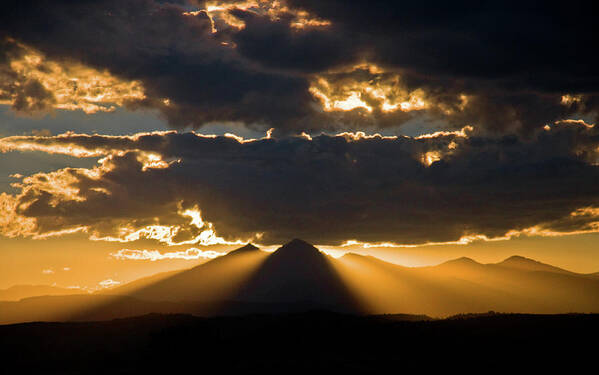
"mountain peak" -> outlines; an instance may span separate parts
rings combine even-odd
[[[352,258],[357,259],[362,259],[367,257],[367,256],[352,252],[348,252],[341,256],[341,258],[352,259]]]
[[[247,253],[257,251],[259,251],[259,248],[250,243],[249,243],[244,246],[240,248],[233,250],[226,254],[227,255],[233,255]]]
[[[284,245],[285,246],[307,246],[314,247],[313,245],[303,240],[298,238],[295,238],[293,239]]]
[[[442,264],[447,265],[451,265],[449,264],[457,265],[461,264],[462,265],[477,265],[481,264],[472,259],[468,257],[462,257],[448,261]]]
[[[357,311],[357,305],[353,297],[337,274],[328,258],[315,247],[309,243],[300,239],[294,239],[279,248],[262,262],[259,268],[254,271],[252,278],[245,283],[236,295],[235,300],[249,301],[254,302],[284,303],[313,308],[317,306],[321,308],[346,311]]]
[[[259,250],[259,248],[251,243],[249,243],[244,246],[236,250],[250,251],[255,250]]]
[[[542,271],[562,273],[572,273],[569,271],[563,270],[563,269],[540,262],[536,260],[517,255],[514,255],[497,264],[498,265],[511,268],[516,269],[531,271]]]
[[[523,265],[532,266],[544,266],[546,265],[542,263],[533,259],[532,259],[517,255],[513,255],[499,263],[499,264],[504,265],[520,265],[525,266]]]
[[[285,244],[275,252],[292,252],[296,253],[305,252],[309,252],[313,253],[316,252],[320,252],[316,247],[309,243],[303,240],[296,238]]]
[[[518,255],[514,255],[507,258],[502,262],[524,261],[533,262],[538,263],[538,262],[532,259],[528,258]]]
[[[285,244],[275,251],[272,255],[276,258],[285,258],[291,260],[298,261],[303,259],[304,261],[308,262],[312,259],[321,258],[323,255],[318,249],[309,243],[300,239],[293,239],[293,240]]]

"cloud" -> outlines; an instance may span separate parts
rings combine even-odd
[[[5,53],[5,64],[0,67],[0,103],[11,105],[14,110],[23,113],[36,113],[55,109],[72,110],[81,110],[88,114],[114,111],[116,106],[122,106],[128,102],[140,101],[144,99],[143,89],[138,81],[125,82],[113,77],[107,72],[89,68],[78,63],[66,61],[54,61],[47,59],[39,52],[10,39],[0,42],[0,47]]]
[[[457,125],[471,124],[495,132],[529,132],[557,119],[570,117],[573,113],[589,113],[596,117],[598,77],[596,68],[591,62],[595,53],[586,54],[598,27],[592,20],[593,4],[587,1],[576,1],[570,4],[549,3],[538,6],[531,2],[512,4],[474,4],[468,1],[451,2],[427,1],[409,4],[386,1],[303,1],[289,0],[288,4],[308,11],[331,21],[337,31],[352,40],[354,49],[361,50],[358,54],[388,72],[395,72],[409,91],[422,90],[426,95],[430,114]],[[566,102],[560,99],[565,95],[579,100]]]
[[[44,275],[48,275],[56,273],[55,272],[55,271],[51,269],[44,269],[43,271],[42,269],[42,272]]]
[[[460,128],[468,124],[494,134],[516,133],[528,136],[549,123],[581,115],[596,119],[599,106],[599,83],[593,47],[597,30],[592,2],[584,1],[540,5],[526,1],[515,6],[504,4],[474,4],[468,1],[451,2],[427,1],[408,4],[386,1],[228,1],[200,2],[132,0],[124,4],[118,0],[82,1],[4,1],[0,10],[0,37],[15,39],[25,49],[34,49],[62,72],[52,76],[73,77],[66,71],[77,65],[80,72],[99,71],[108,92],[136,94],[126,99],[116,95],[127,108],[154,108],[174,126],[199,128],[211,122],[233,121],[264,130],[273,127],[281,134],[397,126],[411,119],[440,120],[448,127]],[[71,99],[61,102],[59,88],[9,67],[15,47],[0,55],[1,87],[9,93],[11,104],[20,111],[38,111],[59,106],[93,111],[110,109],[110,103]]]
[[[121,282],[119,281],[114,280],[110,279],[106,279],[104,280],[99,282],[98,284],[100,289],[111,288],[121,284]]]
[[[224,255],[223,253],[210,250],[201,250],[197,248],[190,248],[183,251],[178,251],[161,253],[159,250],[140,250],[122,249],[114,253],[109,254],[114,258],[122,260],[148,260],[152,261],[163,260],[181,259],[185,260],[212,259]]]
[[[32,235],[34,233],[36,225],[35,219],[22,216],[17,213],[17,206],[18,202],[15,196],[4,193],[0,193],[0,233],[5,236],[12,237]]]
[[[0,33],[38,50],[50,59],[77,62],[93,69],[109,71],[111,75],[127,82],[140,82],[144,90],[145,100],[138,101],[130,108],[149,107],[158,109],[174,127],[198,126],[214,121],[241,121],[248,124],[286,122],[291,124],[307,115],[312,98],[307,90],[307,84],[304,78],[260,69],[248,62],[232,48],[223,44],[218,35],[213,34],[211,20],[204,11],[187,15],[180,5],[143,0],[128,1],[126,5],[116,0],[76,2],[60,1],[3,2]],[[47,28],[43,33],[38,32],[38,27]]]
[[[470,128],[415,137],[387,137],[347,132],[335,136],[329,135],[254,139],[171,132],[143,133],[131,136],[80,135],[71,133],[50,137],[28,136],[0,138],[0,150],[33,150],[64,153],[81,157],[91,155],[102,156],[95,168],[68,168],[28,176],[14,185],[20,192],[14,195],[3,194],[2,216],[15,219],[0,223],[1,233],[10,236],[43,236],[82,230],[93,239],[126,242],[149,239],[169,245],[228,244],[250,241],[277,245],[297,236],[318,244],[342,244],[349,240],[372,243],[386,242],[405,245],[504,238],[516,235],[553,235],[597,230],[599,199],[599,129],[595,126],[568,121],[537,131],[532,139],[524,140],[514,136],[490,137]]]

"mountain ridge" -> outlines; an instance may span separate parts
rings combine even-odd
[[[356,314],[423,314],[437,317],[490,311],[528,313],[599,312],[599,277],[571,272],[520,256],[512,256],[499,263],[482,264],[468,257],[453,259],[435,266],[419,267],[405,267],[368,255],[348,253],[339,258],[333,258],[305,241],[294,239],[270,253],[248,244],[193,268],[156,274],[109,290],[105,290],[89,296],[46,297],[18,302],[4,303],[0,306],[0,322],[32,318],[39,320],[55,319],[57,311],[66,321],[94,317],[126,316],[133,313],[169,312],[190,313],[202,316],[255,313],[299,312],[313,310],[326,310]],[[67,312],[63,306],[72,306],[78,313]]]
[[[517,269],[521,269],[531,271],[540,271],[573,274],[577,273],[570,271],[538,261],[533,259],[518,255],[513,255],[498,263],[495,265]]]
[[[40,285],[18,284],[5,289],[0,289],[0,301],[16,301],[30,297],[50,295],[69,295],[83,293],[84,291],[78,288],[65,288],[48,285]]]

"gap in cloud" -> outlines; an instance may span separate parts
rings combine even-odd
[[[17,193],[20,189],[11,185],[21,181],[22,177],[41,172],[45,173],[68,167],[79,168],[91,168],[97,164],[99,157],[81,158],[59,154],[50,154],[39,151],[28,152],[12,151],[13,152],[0,153],[0,193],[4,192],[12,194]]]
[[[168,130],[169,128],[166,122],[158,117],[154,111],[146,110],[129,111],[123,108],[118,108],[112,112],[101,112],[89,115],[81,111],[56,110],[54,113],[41,116],[18,115],[6,105],[0,105],[0,136],[9,136],[30,134],[40,132],[56,135],[70,131],[74,131],[78,133],[94,133],[110,135],[124,135],[157,130]]]
[[[121,135],[131,135],[144,132],[171,130],[167,122],[156,111],[144,109],[130,110],[120,107],[111,112],[100,112],[92,114],[87,114],[82,111],[57,110],[52,113],[39,116],[33,116],[17,114],[7,105],[0,104],[0,137],[23,135],[56,135],[71,131],[84,134]],[[199,133],[208,134],[222,135],[230,133],[246,138],[260,138],[264,136],[266,130],[257,126],[251,127],[239,122],[211,122],[206,124],[196,131]]]

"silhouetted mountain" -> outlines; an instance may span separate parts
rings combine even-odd
[[[566,270],[543,263],[535,260],[520,256],[514,255],[497,264],[497,265],[510,268],[528,271],[534,271],[551,272],[567,274],[573,274],[575,273]]]
[[[185,270],[175,270],[171,271],[163,272],[149,276],[141,278],[123,285],[111,288],[105,291],[98,291],[97,294],[101,294],[105,293],[112,295],[133,295],[136,293],[138,293],[148,287],[156,284],[164,280],[172,277],[182,272],[185,272]]]
[[[63,288],[45,285],[16,285],[0,291],[0,301],[17,301],[24,298],[49,295],[65,295],[80,294],[82,291],[78,289]]]
[[[309,243],[296,239],[286,244],[272,253],[265,252],[250,244],[191,269],[158,274],[103,292],[110,295],[47,297],[0,303],[0,322],[43,320],[70,320],[105,319],[154,312],[190,313],[203,316],[274,312],[295,312],[319,309],[357,313],[384,314],[391,313],[424,314],[435,317],[488,311],[537,313],[599,312],[599,277],[574,273],[529,259],[515,256],[496,264],[481,264],[469,258],[460,258],[430,267],[405,267],[386,262],[375,257],[351,254],[335,259],[322,253]]]
[[[232,257],[253,254],[258,258],[265,255],[257,247],[251,244],[247,244],[222,256],[187,270],[178,270],[165,272],[142,278],[102,293],[114,295],[129,295],[154,300],[172,300],[176,301],[190,299],[193,300],[207,300],[212,299],[211,294],[203,289],[210,283],[218,283],[218,280],[208,280],[214,278],[218,279],[230,276],[226,265],[232,262]],[[179,283],[179,286],[169,284]],[[220,276],[216,272],[224,273]],[[215,287],[214,292],[219,292]],[[182,285],[187,282],[189,285]],[[183,290],[176,290],[181,287]]]
[[[374,256],[368,255],[362,255],[350,252],[345,254],[337,260],[354,260],[368,262],[372,264],[377,264],[382,267],[389,267],[395,270],[403,269],[404,270],[408,270],[411,268],[384,261],[381,259]]]
[[[103,320],[141,315],[152,312],[161,313],[168,313],[187,312],[184,306],[175,303],[144,301],[132,297],[82,294],[77,295],[29,297],[16,302],[0,302],[0,323],[4,324],[21,322],[42,321],[80,321]]]
[[[187,301],[183,302],[142,300],[134,297],[96,294],[87,294],[83,295],[53,296],[30,297],[17,301],[0,301],[0,325],[24,322],[45,321],[97,321],[138,316],[152,313],[173,314],[190,314],[207,317],[211,316],[242,315],[268,312],[273,313],[283,313],[291,311],[305,310],[305,305],[299,306],[292,304],[276,304],[256,303],[222,300],[215,305],[215,301]]]
[[[144,279],[141,283],[135,282],[109,291],[110,294],[128,295],[145,300],[178,302],[185,301],[200,301],[213,304],[212,313],[228,313],[229,303],[223,304],[223,300],[267,306],[278,311],[284,306],[294,311],[312,308],[325,308],[341,311],[356,311],[356,304],[350,294],[332,269],[329,258],[313,246],[301,240],[296,239],[283,246],[271,254],[262,251],[250,244],[194,268],[165,277],[154,283],[148,283],[149,279]]]
[[[459,258],[447,261],[435,267],[441,269],[453,269],[458,270],[461,268],[466,268],[470,269],[479,268],[484,266],[483,264],[479,263],[472,259],[467,257]]]
[[[259,248],[250,243],[248,243],[248,244],[242,247],[229,252],[225,255],[229,256],[242,254],[255,252],[260,250]]]
[[[389,312],[422,313],[434,316],[445,316],[468,312],[480,312],[489,311],[543,313],[599,312],[599,281],[596,277],[569,272],[534,261],[525,262],[535,267],[511,267],[500,264],[481,264],[469,258],[461,258],[446,262],[436,266],[411,268],[399,266],[371,257],[356,255],[347,255],[337,260],[337,271],[348,286],[368,307],[370,312],[381,313]]]
[[[331,264],[332,260],[312,245],[299,239],[294,239],[277,250],[265,260],[248,281],[242,287],[234,298],[239,301],[269,303],[290,303],[299,307],[303,305],[314,308],[325,308],[337,311],[357,311],[358,307],[357,303],[333,269]]]
[[[115,295],[126,295],[146,300],[179,302],[184,301],[194,301],[211,302],[231,300],[241,285],[247,281],[255,270],[267,257],[268,253],[261,251],[255,246],[249,244],[227,254],[187,270],[166,274],[158,280],[145,279],[141,282],[135,282],[110,290],[109,293]]]

